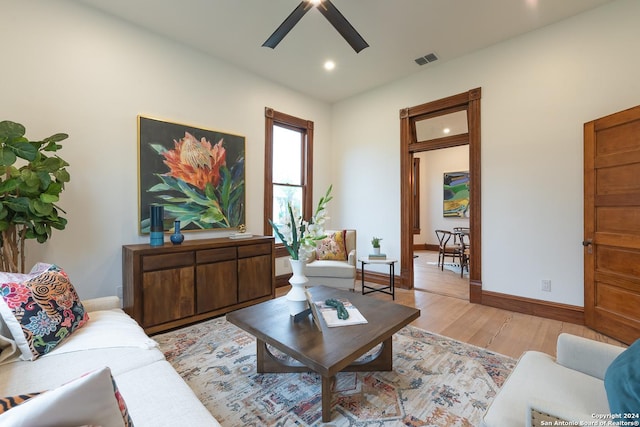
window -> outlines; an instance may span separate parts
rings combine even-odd
[[[295,212],[302,214],[304,218],[308,218],[312,213],[312,162],[313,122],[275,111],[267,107],[265,111],[265,160],[264,235],[275,235],[268,221],[271,218],[275,224],[282,224],[287,220],[289,202],[294,208]],[[289,255],[280,243],[276,239],[276,257]]]

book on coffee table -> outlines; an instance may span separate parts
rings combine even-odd
[[[320,323],[320,316],[319,310],[317,306],[313,301],[312,297],[308,289],[305,288],[305,293],[307,300],[308,305],[311,312],[314,323],[317,328],[321,333],[322,331],[322,327]]]
[[[348,319],[339,319],[338,317],[337,310],[333,307],[326,305],[324,301],[316,301],[314,304],[319,312],[320,312],[324,320],[328,327],[336,327],[369,323],[367,321],[357,308],[353,306],[349,300],[342,298],[337,298],[338,301],[342,302],[349,315]]]

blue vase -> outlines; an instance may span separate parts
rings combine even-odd
[[[184,240],[184,236],[180,231],[180,220],[175,220],[174,223],[174,233],[170,236],[170,240],[174,245],[178,245],[182,243]]]
[[[164,210],[164,206],[156,204],[150,204],[150,246],[163,246],[164,242],[164,228],[163,224]]]

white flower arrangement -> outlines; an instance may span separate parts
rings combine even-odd
[[[270,218],[269,221],[275,233],[282,241],[293,260],[306,260],[315,249],[317,241],[325,238],[324,229],[324,224],[329,218],[327,215],[326,205],[332,198],[331,194],[332,186],[330,186],[325,194],[319,201],[315,214],[308,220],[304,220],[297,210],[292,207],[291,203],[288,204],[289,218],[287,222],[279,228]]]

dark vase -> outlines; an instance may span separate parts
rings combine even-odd
[[[174,229],[175,227],[174,233],[170,236],[170,240],[174,245],[178,245],[182,243],[184,240],[184,236],[180,231],[180,220],[175,220],[174,223]]]
[[[150,204],[150,246],[163,246],[164,242],[164,228],[163,224],[164,210],[164,206],[156,204]]]

